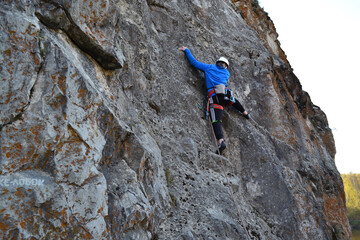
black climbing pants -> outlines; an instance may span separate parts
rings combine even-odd
[[[214,108],[215,116],[215,120],[213,119],[211,119],[216,138],[218,140],[223,138],[222,121],[222,114],[223,110],[218,108]],[[245,110],[241,104],[237,99],[235,99],[235,103],[231,104],[232,102],[224,99],[224,94],[217,94],[212,97],[214,104],[217,104],[222,106],[223,107],[231,105],[232,106],[236,109],[242,113],[245,111]]]

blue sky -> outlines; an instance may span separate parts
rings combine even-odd
[[[338,170],[342,173],[360,173],[360,137],[360,111],[359,107],[360,95],[360,0],[259,0],[260,4],[272,19],[279,35],[279,40],[295,73],[299,79],[305,91],[309,93],[314,104],[319,106],[326,114],[331,128],[335,137],[337,152],[335,159]]]

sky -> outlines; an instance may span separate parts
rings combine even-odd
[[[360,173],[360,126],[360,19],[360,0],[259,0],[260,6],[268,13],[274,24],[279,35],[278,39],[290,63],[304,90],[309,93],[313,103],[321,108],[327,116],[329,124],[335,138],[337,153],[335,157],[335,163],[340,173]]]

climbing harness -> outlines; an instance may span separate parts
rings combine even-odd
[[[215,104],[212,97],[215,96],[217,95],[215,94],[224,94],[224,100],[229,101],[228,107],[229,106],[231,106],[234,102],[235,104],[235,99],[232,94],[232,90],[228,88],[223,84],[218,84],[220,85],[217,85],[208,92],[208,105],[206,115],[206,119],[208,119],[209,113],[210,111],[210,115],[213,123],[217,121],[215,117],[215,113],[214,108],[223,110],[223,106],[219,105],[220,104]]]
[[[245,226],[243,221],[236,201],[231,187],[230,182],[227,176],[224,164],[222,159],[220,150],[220,146],[218,146],[216,139],[215,132],[212,125],[216,120],[215,115],[214,108],[218,108],[222,110],[223,108],[221,105],[215,104],[214,105],[212,97],[215,93],[215,89],[212,89],[208,94],[208,102],[207,107],[206,118],[209,119],[210,125],[211,130],[212,128],[212,133],[215,145],[217,149],[217,153],[218,153],[221,164],[222,170],[227,182],[227,185],[229,189],[230,195],[235,206],[240,222],[240,223],[246,234],[248,240],[252,240]],[[210,109],[211,118],[212,119],[208,118],[208,113]]]

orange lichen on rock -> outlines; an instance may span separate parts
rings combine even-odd
[[[344,224],[348,222],[345,209],[345,202],[341,200],[342,198],[334,194],[324,194],[323,196],[324,202],[325,214],[328,221],[333,224],[333,226],[340,224],[344,226],[341,228],[346,230],[345,234],[348,236],[351,236],[351,230]],[[341,212],[340,209],[344,209]]]

